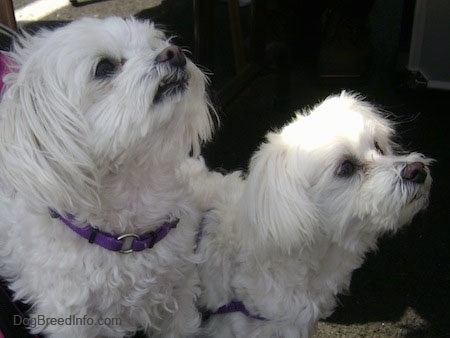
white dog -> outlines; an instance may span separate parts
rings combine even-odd
[[[251,159],[248,177],[244,181],[239,172],[224,176],[218,173],[209,173],[200,162],[190,161],[183,167],[185,178],[190,180],[200,207],[206,210],[198,250],[204,261],[199,267],[202,289],[200,304],[208,313],[204,335],[214,337],[308,337],[313,334],[317,321],[330,315],[335,307],[337,294],[348,288],[352,271],[362,264],[366,252],[375,248],[377,239],[381,234],[394,231],[411,220],[416,213],[427,205],[431,181],[428,164],[432,161],[417,153],[397,153],[391,138],[394,133],[391,123],[381,116],[374,107],[354,96],[345,93],[329,98],[305,114],[297,114],[295,119],[279,131],[268,133],[267,140]]]
[[[0,107],[0,215],[0,275],[7,280],[16,298],[32,305],[30,316],[33,332],[55,337],[123,337],[141,329],[154,336],[181,337],[196,331],[201,320],[194,303],[199,290],[193,254],[200,214],[187,200],[185,187],[176,181],[176,170],[192,151],[197,156],[202,141],[210,137],[213,123],[205,90],[205,78],[198,68],[151,23],[113,17],[102,20],[85,18],[58,29],[20,38],[10,55],[10,73],[4,77],[5,86]]]

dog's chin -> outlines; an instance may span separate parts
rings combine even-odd
[[[428,205],[428,196],[421,192],[416,192],[409,197],[405,204],[405,207],[410,207],[415,209],[419,211],[424,208]]]
[[[394,230],[399,227],[407,225],[411,223],[414,217],[428,206],[428,198],[422,195],[421,196],[409,201],[401,210],[397,224]]]
[[[428,190],[424,189],[418,189],[414,192],[410,194],[405,204],[405,208],[411,210],[411,213],[416,213],[422,210],[427,208],[429,203],[429,187]]]

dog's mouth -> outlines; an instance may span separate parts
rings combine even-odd
[[[158,103],[166,99],[174,96],[180,94],[186,90],[188,86],[188,77],[185,71],[178,71],[163,77],[160,81],[156,92],[153,101],[154,103]]]
[[[400,190],[405,197],[404,200],[405,205],[409,205],[417,203],[425,203],[428,199],[428,188],[422,185],[419,185],[413,184],[409,182],[401,182],[400,185]]]
[[[418,192],[414,193],[413,193],[407,201],[407,204],[410,204],[421,199],[422,198],[422,194]]]

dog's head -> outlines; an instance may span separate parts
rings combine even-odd
[[[418,153],[402,154],[392,140],[394,132],[392,124],[386,119],[372,105],[344,92],[339,96],[330,97],[307,113],[297,115],[295,119],[278,132],[269,134],[267,143],[263,144],[252,160],[245,195],[248,207],[245,212],[249,222],[253,223],[261,237],[259,242],[272,241],[286,248],[300,244],[306,245],[324,235],[347,246],[369,245],[357,242],[363,238],[375,238],[383,232],[395,230],[400,226],[410,222],[415,214],[427,205],[431,182],[428,166],[431,160]]]
[[[61,205],[71,204],[73,200],[85,200],[94,194],[103,176],[111,172],[124,171],[131,162],[135,165],[150,162],[175,165],[188,156],[190,150],[197,156],[202,141],[210,137],[212,130],[209,101],[205,92],[206,77],[186,56],[181,49],[171,44],[169,39],[151,23],[113,17],[105,19],[84,18],[52,31],[44,30],[32,36],[26,34],[16,42],[13,52],[9,54],[11,71],[4,79],[6,88],[1,103],[0,140],[1,177],[17,190],[31,194],[40,200],[61,201]]]

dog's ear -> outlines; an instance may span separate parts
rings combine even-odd
[[[262,145],[253,157],[251,163],[241,206],[243,226],[241,230],[246,242],[257,247],[275,247],[279,250],[289,252],[295,248],[300,249],[311,244],[320,232],[320,222],[316,208],[308,193],[308,182],[299,174],[302,163],[298,160],[294,150],[276,141],[279,135],[275,134],[269,134],[269,142]]]
[[[85,202],[89,208],[98,202],[96,191],[97,178],[95,166],[86,150],[85,142],[87,135],[87,126],[83,116],[71,103],[64,91],[63,85],[58,79],[52,78],[54,72],[46,72],[42,69],[21,71],[20,67],[32,67],[28,64],[21,65],[17,62],[16,68],[7,78],[7,90],[4,94],[1,104],[0,135],[0,176],[4,186],[23,196],[39,209],[45,206],[57,209],[70,208]]]

